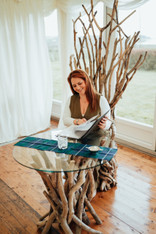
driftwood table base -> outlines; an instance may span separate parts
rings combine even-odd
[[[95,220],[98,225],[102,223],[100,219],[93,208],[89,200],[94,196],[95,190],[94,180],[92,180],[92,170],[81,170],[83,171],[60,173],[48,173],[37,171],[40,175],[46,187],[46,191],[44,191],[44,195],[45,195],[50,204],[50,211],[41,218],[37,225],[39,229],[43,227],[42,234],[47,233],[52,225],[54,228],[61,229],[65,233],[73,233],[70,227],[70,223],[74,223],[75,230],[74,233],[77,234],[81,233],[81,229],[88,231],[90,233],[95,233],[99,234],[102,233],[91,228],[86,224],[89,224],[89,220],[85,211],[85,206],[91,214]],[[89,199],[87,193],[89,192]]]
[[[37,224],[38,228],[42,231],[43,234],[54,228],[61,233],[69,234],[71,233],[80,234],[83,229],[89,233],[103,233],[89,227],[90,221],[85,210],[91,214],[97,224],[101,224],[102,223],[92,206],[90,202],[95,195],[97,191],[105,191],[116,185],[116,161],[114,157],[109,161],[95,157],[89,157],[84,157],[71,154],[60,153],[56,153],[51,150],[46,150],[49,146],[49,142],[48,138],[37,138],[31,137],[21,141],[15,147],[13,153],[14,159],[23,166],[36,170],[39,174],[44,182],[45,188],[44,194],[50,205],[49,212],[43,216]]]

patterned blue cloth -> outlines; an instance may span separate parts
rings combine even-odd
[[[57,141],[56,140],[52,140],[34,137],[27,137],[23,139],[15,144],[15,146],[18,146],[32,148],[39,150],[46,151],[53,151],[57,153],[61,153],[70,154],[77,156],[82,156],[84,157],[105,160],[110,161],[116,153],[117,151],[117,149],[105,147],[100,147],[102,150],[95,152],[91,152],[87,147],[91,146],[90,145],[78,143],[74,143],[68,142],[68,148],[66,149],[59,149],[57,145]]]

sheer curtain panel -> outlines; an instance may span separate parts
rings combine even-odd
[[[50,126],[50,121],[52,101],[52,80],[50,64],[45,37],[43,15],[43,0],[25,0],[21,1],[15,0],[1,0],[0,3],[0,143],[11,141],[21,136],[24,136],[32,134],[44,129]]]
[[[74,17],[74,15],[80,13],[78,12],[82,10],[82,3],[86,7],[90,6],[90,4],[91,0],[43,0],[44,6],[44,14],[46,15],[51,14],[51,12],[55,9],[59,9],[63,11],[67,14],[72,14]],[[119,0],[118,3],[118,8],[121,9],[133,9],[138,7],[142,5],[149,0]],[[106,7],[112,8],[114,1],[115,0],[93,0],[93,4],[95,5],[99,2],[103,2],[104,3]],[[23,0],[18,0],[21,1],[25,1]]]

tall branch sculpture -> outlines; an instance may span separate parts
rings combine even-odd
[[[107,15],[111,18],[105,27],[100,27],[96,19],[97,12],[94,12],[93,0],[91,0],[91,9],[89,13],[83,4],[82,6],[85,12],[88,17],[89,26],[86,26],[85,22],[82,20],[81,13],[73,22],[74,44],[75,56],[73,55],[70,56],[70,69],[73,70],[73,66],[76,70],[77,68],[84,69],[88,73],[91,80],[95,87],[100,93],[104,92],[105,96],[109,103],[112,111],[113,118],[115,118],[114,109],[117,103],[120,99],[128,84],[132,79],[134,75],[138,69],[143,63],[146,57],[147,53],[140,56],[133,67],[129,71],[129,65],[131,53],[135,45],[139,39],[139,32],[135,32],[133,36],[127,36],[122,29],[121,26],[135,11],[134,11],[119,23],[118,16],[118,0],[114,0],[113,8],[112,13]],[[76,25],[79,21],[81,23],[83,31],[83,37],[77,38]],[[116,30],[116,38],[114,42],[113,49],[111,43],[112,35]],[[112,82],[114,74],[116,78],[115,87],[113,91],[114,93],[112,96],[112,88],[113,90]],[[99,31],[98,36],[95,32],[95,28]],[[110,56],[110,51],[113,53]],[[78,40],[79,46],[77,43]]]
[[[136,32],[131,36],[127,36],[121,26],[135,11],[128,15],[126,18],[119,22],[118,15],[118,0],[114,0],[112,11],[108,16],[110,19],[106,26],[100,27],[96,19],[97,11],[94,12],[93,0],[91,0],[91,10],[88,12],[84,5],[82,6],[88,18],[89,23],[86,27],[86,22],[84,22],[80,14],[73,22],[74,44],[75,55],[70,55],[70,64],[69,64],[71,71],[78,68],[83,69],[87,72],[95,88],[99,93],[104,94],[111,108],[112,119],[115,119],[115,107],[127,87],[127,86],[134,76],[136,72],[145,60],[147,53],[140,55],[135,64],[130,70],[129,67],[130,59],[133,48],[138,41],[140,32]],[[117,163],[115,157],[111,161],[106,163],[94,172],[94,176],[96,188],[105,191],[116,185],[116,177]],[[115,147],[115,127],[113,123],[110,128],[108,136],[109,140],[107,146],[105,139],[100,144],[104,146]],[[78,21],[82,25],[83,37],[78,38],[76,28]],[[114,32],[116,36],[114,40]],[[111,43],[113,39],[115,43]],[[94,33],[98,30],[99,33]]]

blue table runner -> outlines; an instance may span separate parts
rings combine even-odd
[[[59,149],[57,145],[57,141],[56,140],[52,140],[34,137],[27,137],[23,139],[15,144],[15,146],[18,146],[32,148],[39,150],[46,151],[53,151],[57,153],[61,153],[70,154],[77,156],[82,156],[84,157],[105,160],[110,161],[116,153],[117,151],[117,149],[106,147],[100,147],[102,150],[95,152],[91,152],[87,147],[91,146],[86,144],[68,142],[68,148],[66,149]]]

